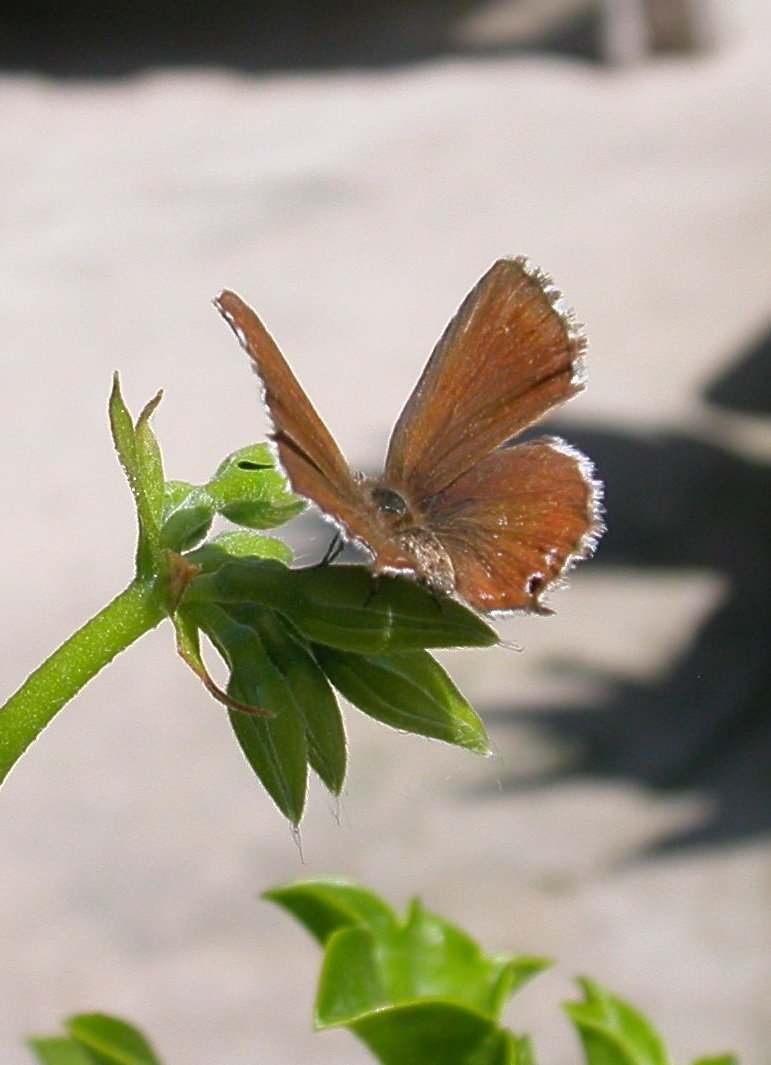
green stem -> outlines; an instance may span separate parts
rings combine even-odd
[[[101,611],[81,627],[42,663],[0,709],[0,783],[4,780],[13,765],[58,711],[92,678],[119,653],[160,622],[166,616],[150,581],[134,581]]]

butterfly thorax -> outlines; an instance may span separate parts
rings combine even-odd
[[[410,568],[435,591],[447,594],[454,590],[456,583],[454,567],[447,551],[438,538],[426,527],[425,518],[420,509],[412,505],[401,492],[380,481],[368,481],[367,486],[387,538],[397,544],[400,552],[411,561]],[[374,562],[377,568],[377,556]]]

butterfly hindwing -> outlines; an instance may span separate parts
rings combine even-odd
[[[568,570],[573,562],[589,554],[602,530],[599,485],[594,479],[591,463],[579,452],[556,438],[543,438],[493,452],[431,500],[426,522],[450,555],[455,573],[455,589],[471,606],[482,611],[524,609],[541,610],[540,596]]]

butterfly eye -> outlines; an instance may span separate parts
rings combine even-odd
[[[407,504],[403,497],[397,492],[393,490],[376,484],[372,489],[372,498],[378,509],[382,512],[398,515],[402,515],[406,513],[407,509]]]

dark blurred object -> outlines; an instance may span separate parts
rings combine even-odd
[[[364,4],[350,0],[256,0],[230,4],[210,0],[136,1],[130,4],[104,4],[94,0],[73,0],[65,4],[49,0],[6,0],[0,7],[0,67],[8,70],[41,72],[57,76],[124,76],[155,66],[222,66],[252,72],[382,66],[414,62],[447,55],[489,55],[544,51],[596,62],[625,60],[646,52],[692,50],[703,18],[703,0],[389,0]]]
[[[556,41],[572,24],[574,45],[579,42],[575,32],[582,24],[586,44],[580,54],[585,58],[593,57],[611,64],[627,64],[641,61],[648,56],[664,54],[677,55],[697,54],[712,47],[714,36],[709,10],[710,0],[571,0],[489,0],[473,8],[459,29],[458,36],[467,43],[500,49],[504,46],[545,50],[551,37]],[[591,38],[591,49],[585,48]]]
[[[643,21],[646,27],[648,42],[648,50],[653,53],[685,53],[699,51],[705,42],[703,37],[706,14],[702,0],[639,0]]]
[[[457,29],[469,13],[481,6],[474,0],[392,0],[363,4],[355,0],[253,0],[232,4],[203,0],[159,3],[146,0],[120,5],[101,4],[98,0],[74,0],[66,4],[36,0],[7,0],[0,10],[0,67],[33,70],[64,76],[122,76],[153,66],[223,66],[251,72],[381,66],[423,60],[440,55],[498,51],[497,43],[476,47],[464,42]],[[542,47],[574,54],[591,53],[599,28],[599,14],[579,10],[546,34]]]
[[[518,790],[584,776],[632,780],[656,790],[689,790],[708,797],[709,809],[703,823],[690,832],[659,841],[653,852],[753,838],[771,830],[771,466],[679,434],[644,436],[569,427],[565,435],[594,459],[607,488],[608,530],[593,566],[699,568],[725,575],[728,586],[725,599],[694,637],[691,647],[668,673],[651,683],[631,683],[600,676],[608,695],[600,704],[509,712],[513,725],[526,721],[573,752],[569,765],[548,777],[502,782]],[[709,398],[754,413],[771,414],[771,330],[763,340],[709,391]]]
[[[714,42],[714,31],[709,9],[709,0],[602,0],[605,22],[605,37],[606,55],[610,62],[620,64],[639,62],[647,55],[681,55],[696,54],[708,50]]]
[[[766,415],[771,413],[771,328],[749,348],[747,353],[736,366],[706,390],[706,396],[709,401],[718,406],[730,410],[751,415]]]

